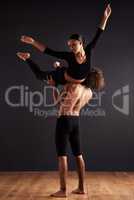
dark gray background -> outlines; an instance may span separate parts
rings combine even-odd
[[[52,69],[52,64],[55,59],[51,57],[44,55],[29,47],[19,42],[20,36],[24,34],[30,35],[38,39],[57,50],[68,50],[66,42],[69,34],[76,32],[84,35],[87,41],[91,40],[99,23],[105,7],[108,1],[100,1],[96,0],[84,1],[73,1],[49,0],[39,1],[2,1],[0,7],[0,66],[0,145],[0,170],[53,170],[57,169],[57,163],[54,142],[54,130],[56,121],[56,117],[50,117],[46,119],[43,117],[36,117],[26,108],[12,108],[8,106],[4,99],[5,91],[10,87],[14,85],[21,85],[28,86],[31,91],[43,91],[44,84],[36,79],[26,64],[16,58],[16,51],[25,50],[31,52],[32,58],[44,69]],[[81,135],[85,161],[87,170],[134,170],[134,117],[133,113],[134,105],[133,103],[134,77],[134,14],[133,9],[134,5],[133,1],[124,1],[116,0],[111,3],[112,9],[112,15],[107,26],[106,30],[97,45],[92,58],[92,66],[100,66],[104,72],[107,85],[104,90],[105,94],[102,99],[102,104],[101,108],[106,112],[106,117],[101,117],[81,116]],[[127,84],[130,88],[130,114],[127,116],[122,114],[113,107],[111,102],[113,93]],[[70,169],[74,169],[75,164],[71,155],[69,161]],[[123,99],[118,99],[117,102],[120,106]],[[15,94],[13,100],[17,99]]]

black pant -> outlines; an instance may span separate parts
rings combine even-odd
[[[56,151],[58,156],[66,156],[67,152],[67,145],[69,141],[70,143],[73,155],[76,156],[80,155],[82,154],[81,149],[80,140],[79,123],[79,116],[60,116],[57,120],[55,136]]]

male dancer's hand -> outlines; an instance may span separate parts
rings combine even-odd
[[[32,37],[26,36],[25,35],[21,36],[21,40],[20,38],[21,42],[23,42],[27,44],[33,44],[34,40]]]
[[[47,78],[47,83],[50,85],[55,86],[55,82],[52,77],[52,76],[48,77]]]
[[[24,52],[17,52],[17,56],[21,59],[25,61],[29,58],[30,58],[30,53]]]

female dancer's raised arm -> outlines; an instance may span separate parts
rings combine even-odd
[[[95,47],[101,35],[105,29],[107,24],[107,22],[111,14],[112,10],[110,6],[110,5],[109,3],[105,10],[103,15],[99,26],[97,30],[95,35],[90,43],[88,44],[86,48],[88,49],[86,50],[90,50],[89,51]]]
[[[105,30],[105,28],[107,24],[107,22],[111,14],[112,10],[110,5],[109,3],[104,12],[104,15],[103,16],[99,27],[103,30]]]

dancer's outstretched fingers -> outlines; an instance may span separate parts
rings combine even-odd
[[[23,42],[27,44],[33,44],[34,40],[33,38],[25,35],[21,36],[21,40],[20,38],[21,42]]]
[[[110,5],[109,3],[105,10],[104,15],[106,18],[109,18],[110,14],[111,16],[112,10]]]

